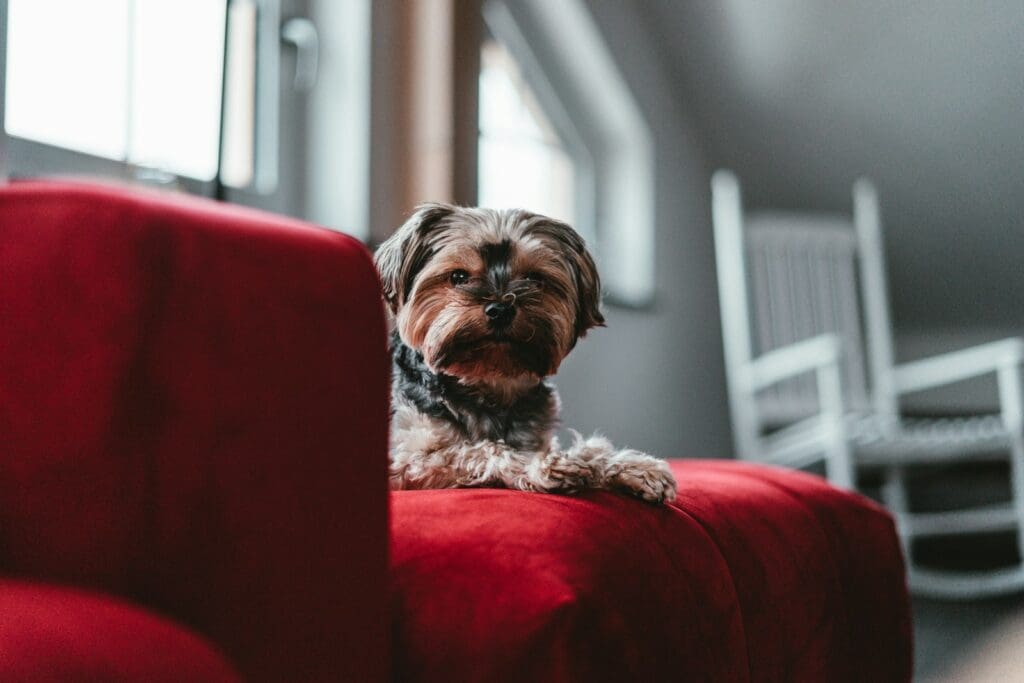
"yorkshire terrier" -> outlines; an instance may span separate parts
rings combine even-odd
[[[549,379],[576,343],[591,328],[605,325],[600,309],[600,279],[582,238],[566,223],[522,210],[500,211],[435,203],[422,205],[378,250],[375,258],[385,298],[396,323],[392,341],[393,369],[390,482],[393,489],[500,487],[527,491],[569,493],[590,489],[617,490],[656,504],[676,497],[676,483],[665,461],[631,450],[617,450],[602,436],[584,439],[574,432],[574,444],[563,450],[554,434],[558,421],[559,398]]]

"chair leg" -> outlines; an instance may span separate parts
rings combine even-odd
[[[907,493],[904,467],[894,466],[886,469],[885,478],[881,491],[882,500],[884,504],[894,517],[898,535],[905,561],[908,567],[912,564],[911,543],[909,520],[910,510]]]
[[[1011,484],[1013,499],[1013,503],[1017,513],[1017,542],[1022,565],[1024,565],[1024,435],[1018,432],[1011,441],[1010,456]]]
[[[1001,367],[997,373],[1004,425],[1010,434],[1010,468],[1013,503],[1017,513],[1017,537],[1020,562],[1024,566],[1024,394],[1021,387],[1020,367],[1014,364]]]
[[[817,369],[817,382],[821,412],[828,430],[825,457],[826,475],[830,482],[837,486],[851,490],[855,490],[857,483],[853,463],[850,443],[847,438],[840,371],[838,365],[827,365]]]
[[[850,490],[855,490],[857,485],[856,475],[854,469],[849,445],[845,437],[841,424],[833,428],[838,431],[829,444],[825,463],[827,479],[836,486]]]

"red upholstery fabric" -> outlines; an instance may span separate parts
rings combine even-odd
[[[216,683],[235,683],[241,680],[228,662],[208,642],[176,625],[117,600],[72,590],[0,580],[0,680],[10,683],[110,683],[116,681]]]
[[[388,363],[377,279],[367,254],[354,240],[290,220],[194,199],[64,183],[31,183],[0,187],[0,576],[86,587],[170,616],[174,624],[118,600],[8,580],[0,581],[0,680],[161,680],[229,680],[235,671],[249,681],[383,681],[388,667],[386,425]],[[877,507],[809,476],[726,462],[676,462],[681,494],[674,505],[657,508],[605,492],[566,497],[491,490],[401,492],[392,495],[391,675],[401,681],[602,680],[770,681],[898,681],[910,679],[910,614],[892,520]]]
[[[269,214],[173,195],[69,183],[23,183],[0,189],[0,575],[59,582],[116,594],[173,617],[215,642],[248,680],[380,680],[386,676],[387,618],[380,606],[386,594],[387,512],[386,463],[388,364],[384,321],[375,271],[363,246],[342,235]]]
[[[902,561],[892,521],[884,511],[857,495],[842,492],[809,475],[725,461],[679,461],[672,463],[681,488],[675,504],[656,508],[618,495],[595,492],[569,497],[496,490],[408,491],[392,495],[392,614],[394,674],[401,681],[669,681],[775,682],[908,681],[911,675],[911,628]]]

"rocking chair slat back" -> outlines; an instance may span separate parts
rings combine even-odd
[[[750,213],[744,220],[744,256],[748,265],[747,293],[750,306],[754,357],[824,333],[834,333],[842,339],[844,396],[850,409],[861,410],[869,406],[857,273],[858,241],[851,221],[841,216],[771,213]],[[806,376],[779,383],[758,396],[761,415],[769,427],[774,423],[787,423],[818,412],[818,401],[813,377]]]

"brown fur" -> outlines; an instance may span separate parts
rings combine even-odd
[[[565,223],[525,211],[497,211],[440,204],[424,204],[376,253],[386,303],[394,315],[403,355],[401,367],[396,365],[395,413],[392,430],[392,484],[397,488],[492,485],[543,491],[575,491],[584,488],[616,488],[655,502],[674,495],[675,483],[665,463],[635,451],[615,451],[603,438],[579,439],[563,451],[551,433],[557,418],[557,396],[544,379],[554,374],[580,337],[605,322],[600,310],[600,277],[582,238]],[[486,309],[500,304],[514,311],[509,321],[498,329]],[[525,451],[513,444],[530,444]],[[422,372],[409,366],[422,363]],[[461,396],[458,407],[453,392]]]

